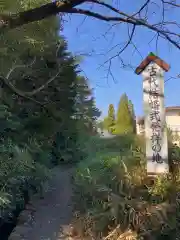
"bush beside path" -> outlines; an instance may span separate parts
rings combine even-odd
[[[70,235],[71,229],[70,225],[72,216],[72,204],[71,200],[72,196],[72,185],[71,180],[73,172],[73,168],[62,168],[58,167],[52,172],[54,173],[49,185],[48,189],[45,193],[43,199],[36,199],[35,201],[31,200],[31,207],[30,204],[26,207],[26,210],[21,213],[19,217],[17,226],[16,227],[9,238],[9,240],[23,239],[26,240],[48,240],[71,239],[68,235]]]

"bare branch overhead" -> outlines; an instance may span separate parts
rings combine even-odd
[[[174,1],[167,1],[161,0],[157,3],[151,0],[146,0],[139,9],[136,13],[129,14],[119,9],[112,4],[108,4],[102,1],[94,0],[68,0],[66,1],[55,1],[33,9],[18,13],[8,15],[0,14],[0,30],[7,30],[15,28],[32,22],[41,20],[60,13],[64,13],[79,14],[92,17],[103,21],[112,22],[132,24],[137,26],[141,26],[151,30],[157,33],[159,38],[160,37],[165,39],[175,46],[176,48],[180,49],[180,45],[178,40],[173,37],[179,37],[180,34],[171,30],[169,27],[167,30],[167,27],[170,23],[165,22],[164,16],[165,10],[165,6],[169,5],[178,8],[180,4],[178,4]],[[143,14],[144,17],[141,15],[143,11],[147,12],[147,10],[150,4],[158,5],[157,6],[159,9],[162,4],[162,21],[155,24],[151,24],[146,17],[147,13]],[[76,8],[75,7],[83,3],[91,3],[105,7],[107,9],[111,10],[112,14],[108,15],[104,15],[103,13],[91,11],[86,9]]]
[[[14,14],[6,15],[8,14],[0,14],[0,30],[4,29],[9,30],[7,29],[12,29],[26,24],[44,19],[62,12],[65,12],[74,7],[84,2],[86,0],[72,0],[70,1],[55,1],[36,8]]]
[[[129,0],[133,7],[135,8],[130,11],[125,8],[126,2],[128,0],[121,1],[120,5],[115,1],[109,2],[101,0],[63,0],[59,1],[54,1],[36,8],[21,12],[8,14],[0,13],[0,32],[7,31],[33,22],[42,20],[51,16],[59,14],[63,15],[67,14],[82,15],[86,18],[88,17],[109,23],[111,29],[115,26],[119,26],[126,25],[128,30],[127,34],[121,38],[123,42],[116,42],[109,52],[106,48],[106,53],[110,54],[107,61],[105,60],[104,64],[108,62],[111,67],[113,58],[117,58],[123,67],[128,64],[124,64],[124,60],[120,55],[129,47],[133,48],[135,53],[136,52],[140,57],[141,55],[138,44],[136,42],[136,35],[139,33],[137,29],[144,29],[152,32],[152,36],[148,40],[147,45],[150,45],[153,41],[157,50],[161,39],[165,40],[177,49],[180,50],[180,23],[176,17],[180,8],[180,2],[173,0],[145,0],[140,4],[138,0],[138,6],[134,4],[134,0]],[[25,96],[31,96],[48,85],[48,83],[35,90],[31,93],[27,92]],[[17,69],[10,69],[9,75],[16,70]],[[109,69],[107,75],[111,75]],[[176,10],[177,14],[173,14]],[[106,37],[102,34],[104,38]]]

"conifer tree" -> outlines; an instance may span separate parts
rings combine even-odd
[[[77,135],[79,134],[76,123],[80,122],[80,128],[82,128],[81,121],[77,121],[73,118],[79,111],[76,107],[76,100],[80,94],[82,101],[79,106],[83,107],[82,111],[83,115],[83,124],[86,119],[93,121],[99,116],[99,112],[95,105],[95,101],[91,94],[89,99],[86,92],[90,91],[84,86],[86,83],[85,78],[81,89],[79,85],[75,87],[79,72],[77,60],[68,50],[67,43],[63,37],[59,35],[60,22],[58,17],[53,17],[42,21],[30,24],[19,29],[15,29],[11,32],[4,33],[0,40],[0,73],[1,71],[0,86],[1,95],[0,104],[0,135],[2,136],[0,140],[0,169],[1,167],[0,182],[1,189],[0,196],[1,201],[0,203],[1,219],[7,221],[7,218],[15,207],[24,204],[21,196],[25,196],[24,193],[30,194],[32,189],[38,190],[46,179],[48,172],[52,164],[58,164],[61,160],[70,162],[80,160],[82,148],[79,148]],[[1,11],[14,12],[17,6],[20,11],[27,7],[31,8],[35,4],[48,2],[45,0],[40,0],[34,1],[28,6],[27,0],[14,0],[11,5],[9,1],[2,1]],[[28,98],[25,93],[29,94]]]
[[[112,133],[113,129],[111,128],[114,127],[115,123],[115,112],[113,104],[110,104],[109,106],[107,120],[106,118],[107,124],[107,130]]]
[[[134,106],[131,100],[129,100],[129,109],[131,114],[133,127],[133,133],[136,133],[136,119],[135,115]]]
[[[116,132],[117,134],[132,133],[133,131],[133,126],[131,112],[129,108],[129,102],[128,98],[126,94],[123,94],[120,99],[120,100],[117,112]]]
[[[89,130],[91,132],[95,130],[97,122],[96,124],[96,122],[97,118],[102,114],[96,106],[95,100],[93,96],[93,91],[90,87],[88,81],[89,80],[82,76],[78,76],[76,79],[76,85],[75,83],[76,91],[76,95],[74,108],[76,112],[75,111],[74,117],[77,121],[78,120],[81,126],[81,131],[85,125]]]

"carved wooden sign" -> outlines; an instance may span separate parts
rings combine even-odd
[[[167,131],[165,121],[164,93],[164,71],[169,71],[169,65],[155,55],[151,53],[140,65],[136,70],[136,73],[139,74],[141,73],[143,77],[143,100],[145,116],[144,121],[145,126],[146,148],[147,167],[147,171],[148,175],[153,175],[165,173],[169,173],[168,154],[167,135]]]

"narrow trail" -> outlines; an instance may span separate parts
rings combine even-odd
[[[59,169],[61,168],[55,170],[54,176],[50,182],[48,190],[44,195],[44,199],[39,199],[35,202],[33,202],[33,206],[35,210],[33,216],[33,220],[30,227],[26,227],[26,231],[22,234],[20,239],[29,240],[60,240],[75,239],[68,237],[73,212],[72,199],[73,190],[72,187],[71,178],[73,171],[72,169]],[[11,240],[15,240],[17,238],[10,238]]]

